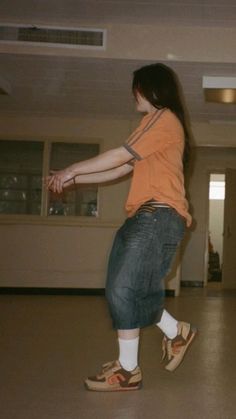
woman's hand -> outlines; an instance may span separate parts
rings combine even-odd
[[[74,183],[73,176],[73,174],[66,169],[59,171],[52,171],[50,172],[50,176],[47,177],[45,182],[46,184],[47,189],[59,194],[62,193],[63,189]]]

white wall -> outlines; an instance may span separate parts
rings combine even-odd
[[[1,227],[1,235],[5,239],[1,241],[0,250],[2,256],[1,265],[1,273],[0,286],[27,287],[63,287],[98,288],[103,287],[105,278],[107,257],[115,229],[111,227],[102,227],[59,226],[21,225],[6,225]]]

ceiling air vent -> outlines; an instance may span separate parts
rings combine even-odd
[[[105,49],[106,34],[106,30],[102,29],[84,28],[69,28],[49,27],[22,25],[12,25],[0,25],[0,42],[15,43],[29,43],[32,45],[39,45],[46,44],[52,46],[66,46],[84,48]]]

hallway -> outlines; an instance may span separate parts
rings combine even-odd
[[[0,295],[0,357],[1,361],[0,392],[1,419],[180,419],[236,419],[235,378],[236,356],[235,322],[236,314],[236,291],[223,292],[211,286],[207,289],[183,289],[179,298],[166,298],[166,307],[177,319],[190,321],[198,327],[199,333],[184,362],[175,373],[167,373],[160,364],[162,335],[156,327],[150,327],[141,332],[140,363],[143,373],[143,388],[139,391],[127,393],[95,393],[86,391],[83,385],[83,378],[99,371],[101,364],[117,357],[117,350],[115,337],[107,310],[104,296],[80,296]]]

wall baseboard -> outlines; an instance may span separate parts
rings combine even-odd
[[[92,296],[105,295],[105,288],[57,288],[35,287],[0,287],[0,295],[64,295]],[[175,291],[167,289],[164,294],[168,297],[175,297]]]
[[[180,283],[181,287],[185,288],[188,287],[194,287],[203,288],[204,286],[204,285],[203,281],[181,281]]]
[[[50,287],[52,288],[42,287],[0,287],[0,294],[19,295],[105,295],[105,289],[103,288],[56,288]]]
[[[173,289],[166,289],[165,292],[165,296],[168,297],[175,297],[175,290]]]

